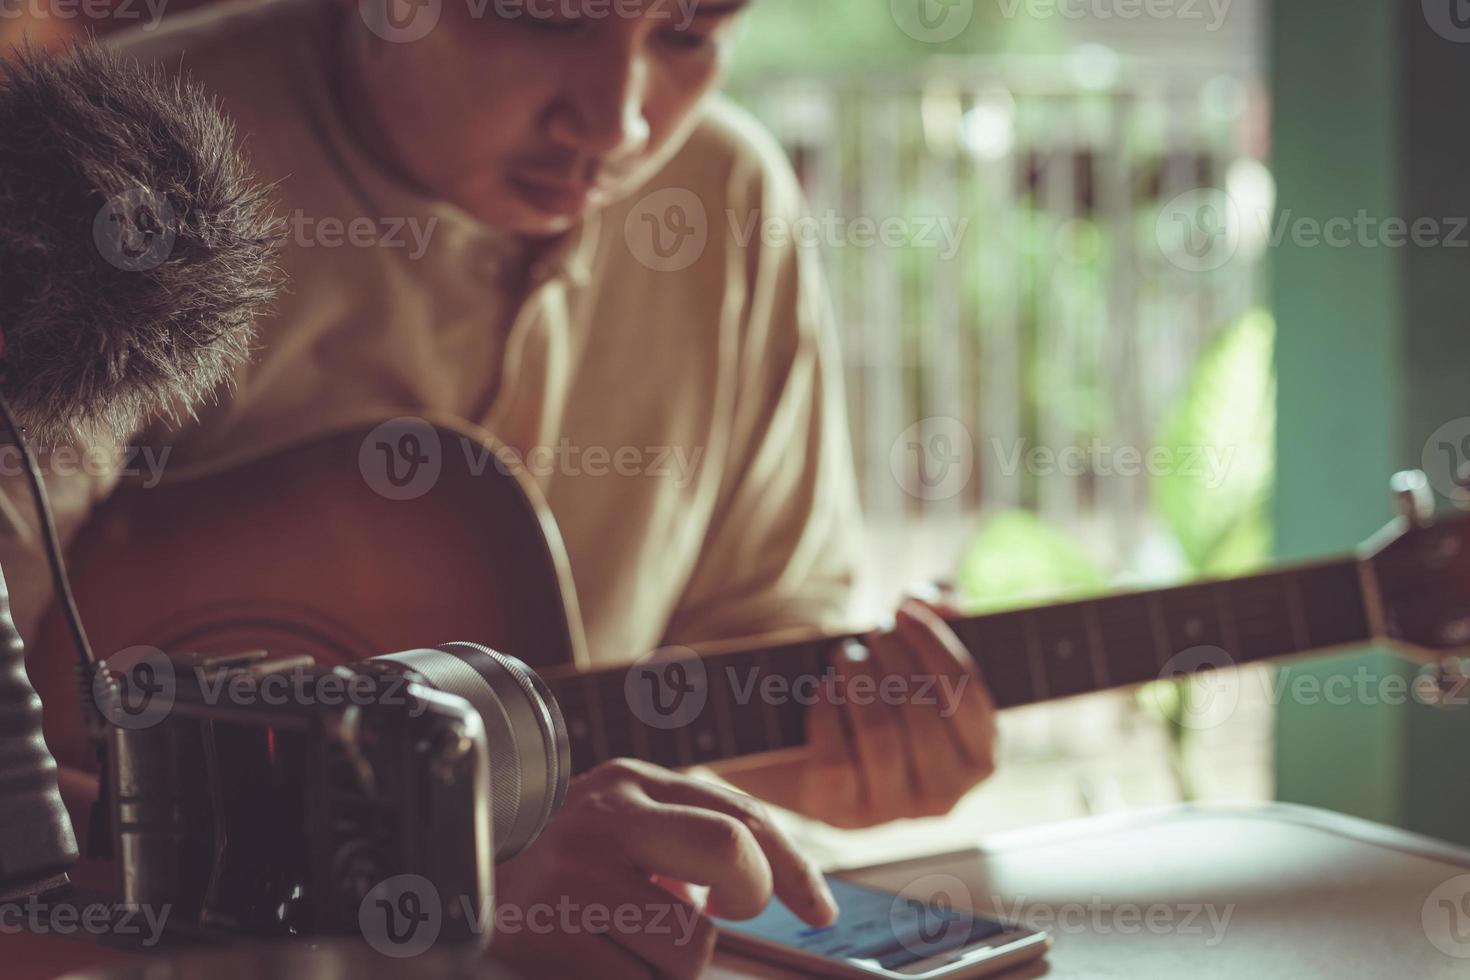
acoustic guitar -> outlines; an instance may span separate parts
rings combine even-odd
[[[142,645],[177,651],[225,652],[258,649],[338,663],[453,640],[474,640],[520,657],[544,675],[569,720],[574,768],[580,772],[613,757],[635,757],[674,767],[802,749],[806,700],[762,696],[766,690],[800,691],[802,680],[823,674],[835,636],[814,636],[724,645],[652,661],[671,685],[667,692],[629,666],[589,668],[566,556],[556,526],[536,486],[509,465],[488,432],[438,417],[352,427],[150,488],[123,486],[95,513],[68,550],[77,599],[99,657]],[[1470,646],[1470,514],[1431,519],[1405,513],[1355,554],[1245,576],[954,619],[950,624],[978,662],[1001,709],[1145,682],[1172,675],[1378,641],[1437,654]],[[68,635],[53,608],[29,660],[45,704],[49,740],[59,760],[87,766]],[[670,724],[668,694],[696,695]]]

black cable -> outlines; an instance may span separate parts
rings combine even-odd
[[[4,394],[0,390],[0,412],[25,463],[25,470],[39,520],[43,543],[52,575],[54,587],[84,670],[89,678],[95,673],[98,662],[84,629],[66,571],[63,555],[49,502],[35,457],[25,439],[22,430],[17,424]]]

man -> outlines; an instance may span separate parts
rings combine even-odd
[[[485,426],[517,454],[540,484],[566,542],[594,661],[624,662],[664,644],[687,644],[802,627],[849,628],[857,521],[833,333],[815,255],[795,245],[742,242],[729,230],[800,217],[800,193],[778,149],[747,118],[711,95],[728,61],[745,0],[443,0],[405,9],[393,0],[279,0],[202,12],[117,41],[120,51],[186,71],[220,97],[291,225],[283,263],[294,287],[261,327],[259,356],[238,374],[234,390],[183,430],[149,436],[171,447],[170,469],[224,462],[341,423],[445,411]],[[687,884],[709,885],[712,913],[751,915],[774,893],[816,925],[832,914],[819,879],[749,797],[640,764],[612,763],[576,782],[547,837],[498,873],[500,902],[527,904],[565,893],[607,902],[644,894],[652,877],[694,901]],[[944,811],[990,772],[993,710],[968,656],[931,607],[909,601],[891,626],[833,653],[838,675],[942,676],[961,697],[952,705],[824,700],[809,712],[811,750],[804,759],[729,774],[742,787],[768,800],[845,827]],[[605,976],[695,972],[708,956],[709,924],[694,943],[643,932],[596,937],[511,936],[496,949],[520,964],[592,964]],[[563,451],[549,468],[528,465],[552,448],[631,450],[641,466],[595,473]],[[113,481],[51,481],[71,529]],[[22,631],[32,627],[46,601],[35,573],[15,598]]]

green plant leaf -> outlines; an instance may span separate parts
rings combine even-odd
[[[1203,353],[1181,398],[1164,418],[1158,441],[1168,463],[1153,473],[1152,487],[1157,510],[1178,541],[1193,573],[1223,574],[1245,570],[1268,560],[1270,547],[1267,509],[1274,471],[1275,384],[1272,366],[1274,323],[1268,312],[1254,309],[1232,325]]]
[[[995,514],[982,525],[962,560],[956,579],[960,592],[977,612],[1016,606],[1028,602],[1103,592],[1109,583],[1103,568],[1078,545],[1073,536],[1026,511],[1012,510]]]

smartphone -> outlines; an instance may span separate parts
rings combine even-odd
[[[1049,934],[1014,923],[999,921],[947,904],[942,897],[927,901],[829,876],[827,880],[840,911],[837,922],[826,928],[812,928],[775,900],[759,916],[745,921],[717,920],[722,948],[825,976],[843,978],[888,978],[892,980],[960,980],[984,976],[1043,956],[1052,943]]]

